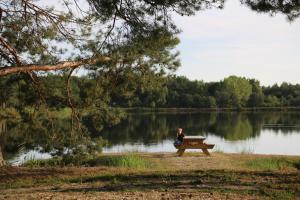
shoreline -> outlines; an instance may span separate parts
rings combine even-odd
[[[300,107],[256,107],[250,108],[252,107],[238,108],[158,108],[140,107],[124,108],[120,107],[118,108],[129,113],[140,112],[147,112],[168,113],[191,113],[212,112],[300,112]]]

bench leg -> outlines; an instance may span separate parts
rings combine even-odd
[[[210,155],[210,154],[207,149],[201,149],[205,155],[211,156]]]
[[[178,149],[177,154],[180,156],[182,156],[185,151],[185,149]]]

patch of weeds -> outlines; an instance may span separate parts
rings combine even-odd
[[[5,189],[22,188],[26,188],[35,186],[46,185],[58,185],[64,183],[64,180],[62,180],[58,178],[51,178],[47,177],[49,178],[40,179],[36,179],[30,178],[26,179],[22,179],[12,182],[0,183],[0,189]]]
[[[235,182],[239,181],[237,176],[233,173],[226,173],[228,174],[224,174],[223,179],[224,177],[224,181],[229,182]]]
[[[246,166],[252,169],[261,170],[271,171],[276,170],[281,170],[289,168],[295,168],[295,164],[299,164],[299,161],[291,160],[284,158],[255,158],[257,159],[253,159],[247,162],[246,161]]]
[[[38,159],[32,158],[24,163],[23,166],[32,168],[39,167],[43,167],[66,166],[101,166],[118,167],[122,167],[138,169],[142,169],[151,168],[156,165],[148,158],[143,157],[135,154],[127,154],[129,155],[107,156],[85,155],[66,155],[62,157],[59,156],[48,159]]]
[[[71,183],[87,183],[99,181],[110,181],[114,179],[121,180],[117,177],[119,177],[119,175],[107,174],[103,174],[99,175],[90,175],[82,177],[78,177],[72,178],[68,181]]]
[[[89,163],[97,156],[85,154],[76,154],[74,155],[69,155],[59,156],[55,156],[49,159],[38,159],[32,158],[25,162],[22,166],[34,168],[37,167],[46,167],[65,166],[89,166]]]
[[[119,183],[120,183],[118,179],[115,177],[111,180],[111,182],[110,183],[114,185],[115,185]]]
[[[112,156],[101,156],[88,161],[88,165],[91,166],[96,166],[100,165],[112,167],[121,167],[132,168],[141,169],[150,168],[154,166],[154,164],[148,159],[144,157],[138,155],[132,154],[128,154],[130,155]]]
[[[291,192],[286,190],[262,190],[261,192],[263,195],[275,200],[290,200],[295,199],[295,195]]]
[[[54,158],[46,159],[38,159],[32,158],[26,161],[22,166],[34,168],[39,167],[49,167],[58,166],[62,165],[63,161],[62,163],[62,158],[60,157],[52,157]]]
[[[294,167],[298,170],[300,170],[300,161],[296,161],[298,162],[294,162]]]

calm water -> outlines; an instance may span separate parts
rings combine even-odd
[[[212,113],[190,114],[134,114],[129,116],[127,120],[115,127],[103,132],[103,137],[110,141],[110,146],[105,148],[103,152],[117,152],[132,151],[155,152],[175,152],[173,144],[177,127],[182,127],[186,135],[197,135],[206,136],[206,143],[211,143],[216,145],[213,151],[218,151],[234,153],[276,154],[291,155],[300,155],[300,113],[272,113]]]
[[[150,152],[175,152],[176,150],[173,146],[173,142],[175,137],[177,128],[182,127],[186,135],[199,135],[207,137],[206,142],[215,144],[214,151],[218,151],[234,153],[274,154],[291,155],[300,155],[300,113],[292,112],[250,112],[248,113],[225,112],[221,113],[179,114],[157,114],[153,113],[145,114],[129,114],[126,120],[114,127],[106,129],[99,133],[91,133],[94,135],[99,135],[108,140],[109,145],[102,150],[105,152],[129,152],[133,151]],[[25,152],[18,155],[11,156],[11,162],[19,162],[33,157],[38,158],[47,158],[51,156],[45,153],[41,154],[29,149]],[[19,132],[15,130],[12,134],[16,134]]]

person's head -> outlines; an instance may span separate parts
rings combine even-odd
[[[178,134],[180,134],[184,131],[183,130],[182,128],[178,128]]]

